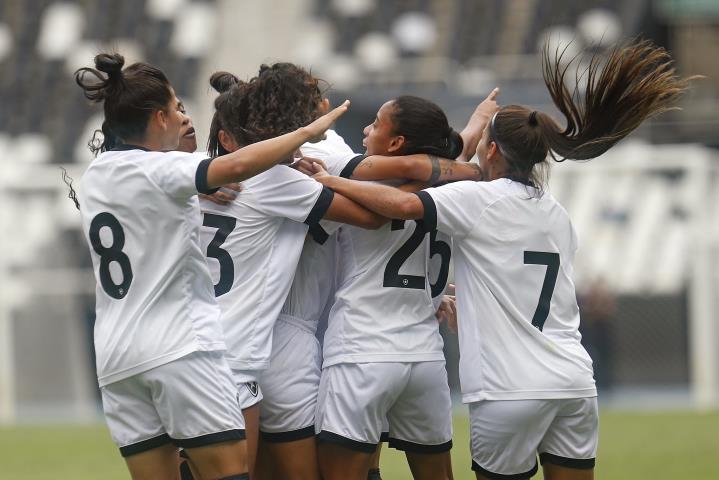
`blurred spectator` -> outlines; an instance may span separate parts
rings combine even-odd
[[[582,343],[590,355],[593,361],[595,378],[598,390],[605,393],[611,390],[613,381],[612,362],[612,324],[616,310],[615,298],[604,279],[598,278],[589,284],[588,288],[583,289],[578,296],[578,301],[581,317],[580,329],[582,336]]]

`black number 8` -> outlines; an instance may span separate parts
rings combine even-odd
[[[116,299],[121,299],[125,297],[133,279],[133,275],[129,257],[122,250],[125,243],[125,236],[123,228],[115,216],[106,211],[95,216],[91,223],[89,234],[90,241],[93,249],[100,257],[100,264],[99,273],[102,289],[110,296]],[[109,268],[112,262],[118,262],[122,272],[122,283],[116,285],[111,276]],[[100,237],[100,231],[102,227],[108,227],[112,233],[112,243],[108,248],[102,245]]]

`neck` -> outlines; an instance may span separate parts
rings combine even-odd
[[[171,148],[166,148],[168,147],[159,140],[147,139],[130,139],[125,142],[127,144],[136,146],[144,148],[150,151],[162,151],[171,150]]]

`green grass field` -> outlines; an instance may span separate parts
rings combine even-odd
[[[715,480],[719,478],[719,412],[705,414],[691,413],[629,413],[603,412],[601,418],[600,446],[596,474],[596,479]],[[88,480],[100,479],[107,480],[128,478],[124,465],[104,426],[25,426],[0,429],[0,480],[55,480],[59,479]],[[455,479],[459,480],[475,478],[469,469],[468,426],[465,416],[458,415],[455,419],[455,434],[453,456]],[[385,448],[382,459],[382,472],[384,480],[411,479],[402,453]]]

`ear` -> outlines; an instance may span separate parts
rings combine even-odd
[[[401,135],[392,137],[388,146],[387,151],[390,153],[395,153],[399,152],[403,148],[405,141],[405,137]]]
[[[239,147],[234,139],[230,134],[223,130],[219,130],[218,137],[220,143],[225,150],[229,152],[233,152],[239,149]]]
[[[168,126],[168,116],[166,112],[161,109],[157,109],[154,113],[152,117],[157,123],[159,127],[163,130],[167,130]]]
[[[500,155],[497,144],[493,141],[490,141],[487,150],[486,159],[491,162],[495,162],[497,160],[499,153]]]
[[[321,116],[329,112],[331,106],[328,98],[323,98],[320,103],[318,110]]]

